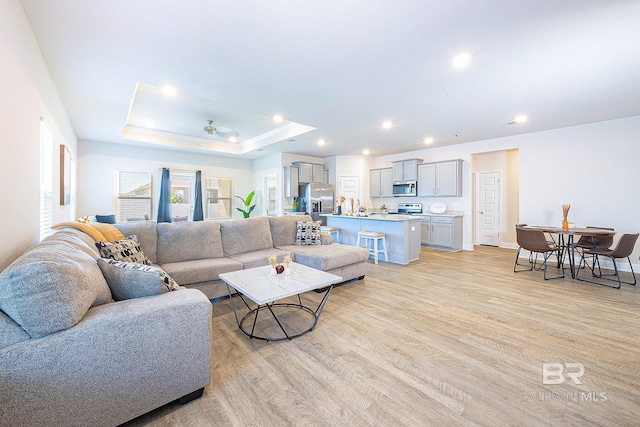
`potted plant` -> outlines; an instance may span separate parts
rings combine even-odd
[[[252,200],[255,194],[255,190],[251,192],[250,192],[246,198],[242,198],[242,197],[236,195],[235,197],[241,200],[244,205],[245,209],[237,208],[236,209],[242,213],[244,218],[249,218],[251,213],[254,209],[256,205],[255,204],[251,205]]]
[[[292,205],[292,212],[297,212],[297,210],[299,206],[299,202],[297,198],[294,198]]]

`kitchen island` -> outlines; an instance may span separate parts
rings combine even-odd
[[[419,258],[421,247],[421,218],[413,216],[397,215],[374,215],[365,217],[325,214],[328,226],[340,229],[341,243],[355,246],[357,242],[357,232],[362,231],[373,231],[385,233],[386,244],[390,262],[401,264],[406,264]]]

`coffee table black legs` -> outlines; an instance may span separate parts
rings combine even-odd
[[[273,341],[288,340],[302,335],[314,329],[327,301],[333,285],[326,288],[325,294],[315,310],[302,303],[300,294],[297,295],[298,303],[278,303],[274,302],[258,305],[254,308],[251,308],[244,296],[239,291],[237,294],[249,311],[241,318],[238,317],[238,314],[230,287],[227,283],[227,287],[236,322],[240,330],[248,337],[268,341]],[[280,319],[274,310],[281,310],[279,309],[292,310],[301,310],[310,316],[310,325],[305,329],[295,333],[287,332],[286,324]],[[284,336],[264,336],[256,334],[256,326],[260,312],[264,312],[265,309],[269,311]],[[248,323],[252,326],[249,331],[246,327]]]

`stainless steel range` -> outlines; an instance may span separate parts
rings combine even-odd
[[[421,214],[423,213],[422,204],[420,203],[398,203],[397,208],[397,213],[400,214],[408,215],[415,214]]]

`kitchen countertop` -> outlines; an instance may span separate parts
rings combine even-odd
[[[446,211],[442,213],[438,213],[424,212],[421,214],[412,214],[415,216],[451,216],[453,217],[464,216],[464,211]]]
[[[416,216],[406,215],[393,214],[381,215],[377,214],[364,217],[360,216],[341,215],[327,214],[320,214],[320,216],[342,218],[349,219],[372,220],[392,221],[395,222],[405,221],[420,220],[420,218]]]

